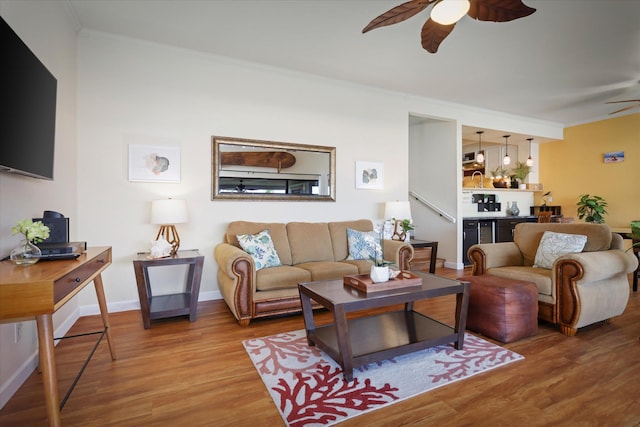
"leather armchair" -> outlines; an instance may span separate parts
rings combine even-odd
[[[473,267],[472,274],[477,275],[489,274],[508,278],[531,281],[538,287],[539,318],[546,321],[559,325],[563,333],[570,336],[575,335],[579,328],[601,321],[606,321],[623,313],[628,302],[630,292],[628,275],[638,267],[638,261],[634,255],[623,250],[622,238],[613,232],[604,224],[521,223],[516,226],[514,232],[514,242],[474,245],[467,251]],[[582,252],[564,255],[556,259],[550,270],[533,266],[538,245],[545,231],[586,235],[587,241]]]

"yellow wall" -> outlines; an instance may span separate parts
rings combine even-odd
[[[578,221],[576,204],[581,194],[597,195],[603,197],[608,204],[605,222],[612,227],[628,227],[631,220],[640,219],[640,113],[565,128],[563,140],[541,144],[539,150],[539,166],[540,182],[544,184],[544,191],[552,190],[553,201],[549,205],[561,205],[564,217],[573,217]],[[603,156],[604,152],[624,151],[624,161],[619,163],[604,163]],[[540,205],[540,192],[535,202]]]

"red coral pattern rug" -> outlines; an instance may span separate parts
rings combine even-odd
[[[354,369],[354,379],[350,382],[344,381],[341,367],[325,353],[315,347],[308,346],[304,330],[300,330],[256,339],[246,340],[242,343],[280,412],[286,425],[291,427],[312,426],[329,426],[347,419],[400,401],[433,389],[524,358],[525,357],[470,334],[465,335],[464,350],[457,350],[451,345],[444,345],[412,353]]]

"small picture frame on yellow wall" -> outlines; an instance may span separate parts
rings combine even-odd
[[[604,163],[614,163],[623,162],[624,160],[624,151],[618,151],[614,152],[610,152],[604,153]]]

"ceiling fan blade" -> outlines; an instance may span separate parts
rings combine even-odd
[[[537,9],[524,5],[521,0],[470,0],[470,8],[467,14],[472,18],[482,21],[505,22],[528,16],[534,13]]]
[[[640,108],[640,104],[636,104],[638,105],[632,105],[616,111],[609,113],[609,115],[617,114],[618,113],[629,110],[635,108]]]
[[[430,53],[436,53],[441,43],[453,30],[456,24],[446,25],[442,25],[437,23],[430,18],[429,18],[422,28],[421,37],[422,47]]]
[[[364,33],[374,29],[398,23],[403,21],[417,14],[429,6],[429,5],[436,0],[412,0],[393,8],[377,17],[372,20],[362,31]]]
[[[614,101],[606,102],[606,104],[624,103],[627,102],[640,102],[640,99],[629,99],[631,100],[626,100]]]

